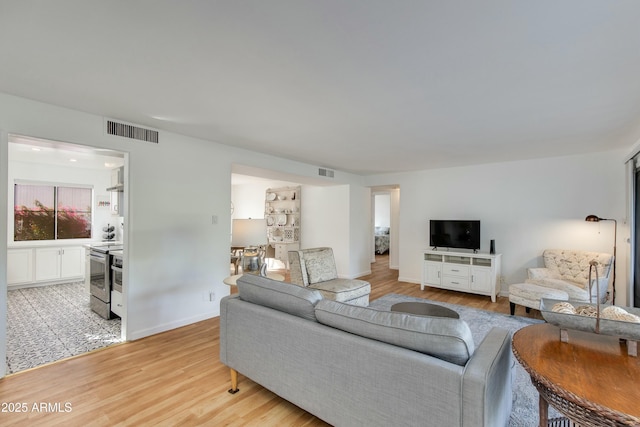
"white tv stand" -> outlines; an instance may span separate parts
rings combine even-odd
[[[422,254],[423,260],[423,275],[421,285],[421,291],[426,286],[491,296],[492,302],[496,302],[496,296],[500,288],[501,254],[472,253],[441,250],[424,250]]]

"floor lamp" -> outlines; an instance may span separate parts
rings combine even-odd
[[[615,295],[616,291],[615,286],[615,277],[616,269],[615,271],[616,261],[617,225],[617,221],[615,219],[611,219],[601,218],[595,215],[588,215],[584,220],[589,222],[612,221],[614,222],[614,235],[613,256],[614,258],[612,268],[613,268],[612,275],[612,304],[615,304]]]

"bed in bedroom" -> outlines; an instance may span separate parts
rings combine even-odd
[[[376,226],[374,230],[375,248],[375,254],[383,254],[389,251],[389,227],[382,227]]]

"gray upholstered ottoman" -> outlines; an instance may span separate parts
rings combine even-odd
[[[515,310],[515,304],[525,306],[527,314],[531,308],[539,310],[540,308],[540,302],[542,298],[547,298],[559,300],[568,300],[569,298],[568,294],[564,291],[538,285],[529,283],[510,284],[509,289],[510,314],[514,316]]]

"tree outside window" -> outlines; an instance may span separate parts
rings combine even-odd
[[[15,184],[14,189],[14,241],[49,240],[87,238],[91,238],[91,211],[92,189],[76,187],[43,185]]]

